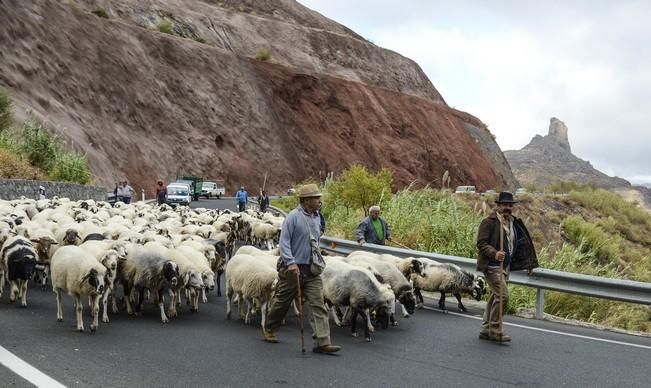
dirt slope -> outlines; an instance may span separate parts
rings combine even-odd
[[[438,184],[443,171],[450,170],[453,184],[475,184],[481,189],[507,187],[513,178],[510,169],[496,162],[504,155],[480,144],[480,139],[466,128],[470,120],[478,130],[490,134],[477,118],[449,108],[415,63],[397,54],[373,46],[349,30],[291,1],[278,1],[271,9],[268,2],[242,2],[250,11],[233,10],[233,1],[222,2],[180,1],[89,1],[71,4],[48,1],[19,2],[0,0],[0,84],[14,96],[18,119],[25,118],[28,110],[65,136],[76,149],[87,152],[97,183],[108,186],[125,176],[138,188],[150,189],[157,178],[169,180],[181,172],[226,179],[229,191],[242,184],[256,189],[268,171],[268,188],[281,193],[293,182],[345,168],[352,162],[360,162],[374,169],[386,166],[394,169],[398,185],[415,181]],[[207,40],[206,45],[187,37],[165,34],[150,30],[162,14],[180,21],[173,26],[177,35],[192,33]],[[271,36],[273,64],[252,59],[259,37]],[[204,21],[215,31],[231,31],[227,39],[220,41],[204,27]],[[88,11],[104,6],[111,18],[99,18]],[[228,40],[230,47],[219,46]]]

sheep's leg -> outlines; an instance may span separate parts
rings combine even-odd
[[[50,273],[50,268],[49,264],[46,264],[43,270],[43,277],[41,280],[41,288],[42,290],[46,290],[47,288],[47,283]]]
[[[162,291],[164,290],[160,289],[157,292],[158,305],[160,310],[161,318],[162,323],[167,323],[170,321],[169,320],[165,314],[164,307]]]
[[[21,307],[27,307],[27,300],[26,296],[28,287],[28,280],[24,280],[21,285],[21,291],[20,289],[21,299]]]
[[[333,319],[336,325],[340,327],[342,326],[342,323],[338,316],[336,308],[337,307],[333,305],[331,308]]]
[[[398,323],[395,318],[395,314],[392,312],[390,315],[390,324],[393,326],[398,326]]]
[[[61,289],[57,288],[56,290],[55,288],[57,307],[57,321],[59,322],[63,321],[62,310],[62,304]]]
[[[144,297],[145,291],[144,287],[137,287],[137,290],[139,298],[137,303],[136,306],[135,313],[138,317],[141,314],[143,302],[144,302]]]
[[[90,304],[90,307],[92,314],[93,321],[90,327],[91,333],[96,331],[98,327],[99,323],[98,324],[99,314],[99,305],[100,299],[102,296],[100,293],[92,298],[92,304]]]
[[[169,318],[178,316],[177,315],[176,307],[176,303],[177,293],[170,289],[169,291],[170,297],[170,301],[168,305],[167,315]]]
[[[83,318],[83,309],[81,296],[78,294],[73,294],[73,295],[75,302],[76,316],[77,326],[77,330],[81,332],[84,332]]]
[[[1,299],[4,290],[5,284],[5,275],[4,270],[0,270],[0,297]],[[0,258],[0,260],[1,262],[2,258]],[[0,265],[2,265],[1,263]]]
[[[194,312],[198,312],[199,306],[200,291],[199,290],[195,290],[194,292],[193,299],[193,304]]]
[[[19,289],[16,283],[16,281],[10,280],[10,302],[13,303],[17,298],[19,293]]]
[[[424,303],[424,299],[422,294],[420,288],[414,288],[414,294],[416,298],[417,303],[417,307],[422,308]]]
[[[400,304],[402,311],[402,312],[404,318],[409,318],[410,315],[406,309],[406,308],[402,303]]]
[[[375,330],[373,324],[372,326],[371,318],[370,309],[366,309],[365,311],[366,315],[366,320],[367,328],[369,332],[374,332]]]
[[[265,327],[267,311],[268,309],[268,301],[266,301],[262,304],[261,309],[261,325],[263,328]]]
[[[117,303],[117,298],[115,294],[113,294],[111,298],[112,309],[112,313],[119,313],[119,309]],[[126,292],[125,295],[126,297]]]
[[[189,306],[193,305],[192,304],[192,290],[189,288],[187,288],[185,289],[186,303]],[[192,311],[192,308],[191,309]]]
[[[364,310],[359,310],[361,309],[356,308],[357,313],[362,316],[363,320],[367,322],[368,322],[369,318],[368,309]],[[371,342],[371,339],[369,331],[369,327],[368,325],[364,325],[364,335],[366,342]]]
[[[226,307],[227,311],[226,315],[226,319],[230,319],[231,317],[231,300],[233,292],[233,290],[227,282],[226,293]]]
[[[440,294],[441,294],[438,304],[439,308],[443,310],[446,310],[445,305],[445,298],[446,300],[445,292],[441,292]]]
[[[249,325],[250,323],[250,313],[252,308],[252,304],[250,300],[248,298],[246,301],[246,312],[244,321],[246,325]],[[244,304],[243,302],[242,305]]]
[[[107,323],[109,322],[108,311],[108,299],[112,292],[112,287],[107,287],[106,291],[102,297],[102,302],[103,310],[102,321],[103,323]]]
[[[467,312],[467,310],[463,304],[461,300],[461,296],[460,293],[454,293],[454,295],[456,298],[458,302],[458,311],[461,312]]]
[[[124,289],[124,299],[126,304],[127,314],[129,315],[133,315],[133,310],[132,303],[131,294],[134,290],[129,288],[125,286]]]
[[[201,303],[206,303],[208,302],[206,293],[206,289],[204,288],[202,288],[201,293]]]
[[[358,335],[356,328],[357,322],[357,316],[359,312],[358,309],[351,307],[352,312],[351,313],[351,332],[353,337],[357,337]]]

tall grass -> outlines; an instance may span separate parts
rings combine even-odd
[[[12,104],[11,98],[9,96],[4,90],[0,89],[0,134],[2,134],[7,130],[13,125],[13,116],[11,108]]]

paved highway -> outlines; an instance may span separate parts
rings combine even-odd
[[[133,317],[123,312],[111,316],[111,323],[101,324],[96,334],[76,332],[71,298],[64,297],[64,322],[57,322],[54,292],[31,287],[28,295],[30,304],[26,310],[9,304],[5,294],[0,304],[0,364],[9,364],[5,349],[61,384],[72,387],[226,387],[261,386],[370,387],[479,386],[498,387],[521,386],[550,387],[567,386],[614,387],[637,387],[649,385],[649,360],[651,356],[651,338],[632,336],[547,322],[508,317],[507,332],[514,338],[510,345],[501,345],[477,339],[480,309],[471,306],[469,314],[445,313],[432,309],[436,301],[428,300],[429,308],[419,310],[409,319],[399,319],[399,326],[377,331],[371,344],[349,335],[349,328],[332,327],[333,340],[344,348],[337,357],[310,353],[311,343],[307,322],[306,354],[301,354],[297,320],[291,316],[278,333],[281,344],[270,344],[262,342],[258,321],[248,327],[237,319],[225,320],[225,299],[210,293],[209,303],[201,305],[198,313],[193,314],[183,305],[179,316],[162,325],[154,305],[146,305],[143,316]],[[4,366],[0,366],[0,387],[32,387],[28,381]],[[233,206],[233,200],[198,201],[195,206]],[[87,309],[84,316],[88,328],[89,319]],[[16,370],[26,376],[31,372]]]

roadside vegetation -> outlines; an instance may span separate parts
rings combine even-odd
[[[538,195],[528,194],[520,196],[516,214],[524,220],[531,233],[538,252],[541,267],[563,271],[615,278],[651,282],[651,216],[634,204],[626,202],[616,194],[589,186],[583,186],[570,183],[551,188]],[[447,190],[428,188],[415,190],[411,186],[393,194],[390,189],[392,180],[391,172],[384,170],[374,174],[360,166],[353,166],[340,175],[321,184],[323,195],[323,211],[327,224],[327,235],[354,240],[354,230],[372,204],[380,204],[383,216],[390,226],[394,240],[413,249],[472,258],[477,258],[476,237],[480,222],[492,209],[495,197],[476,194],[456,195]],[[559,317],[632,330],[651,332],[651,309],[643,306],[555,292],[546,292],[545,312]],[[509,312],[532,311],[535,306],[535,289],[510,285]],[[298,204],[298,199],[293,195],[273,201],[273,205],[289,211]]]
[[[87,184],[92,181],[92,175],[88,167],[85,155],[75,151],[66,150],[64,138],[47,130],[42,124],[34,122],[26,122],[18,129],[14,128],[14,121],[11,112],[11,100],[7,93],[0,90],[0,178],[21,179],[52,180]]]

